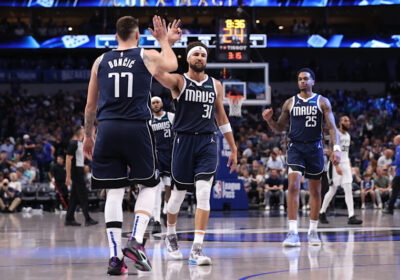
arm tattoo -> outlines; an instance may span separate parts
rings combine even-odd
[[[332,150],[334,145],[338,145],[340,144],[339,135],[335,124],[335,120],[332,112],[331,105],[328,99],[326,98],[321,99],[322,102],[321,107],[324,113],[324,117],[329,127],[330,141],[329,145]]]
[[[84,125],[85,135],[89,137],[92,137],[93,133],[94,121],[95,121],[96,113],[94,112],[85,112],[85,120]]]

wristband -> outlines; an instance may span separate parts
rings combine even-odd
[[[341,152],[341,150],[340,145],[334,145],[333,147],[333,151],[336,151]]]
[[[232,132],[232,129],[230,123],[226,123],[226,124],[219,126],[219,128],[222,134],[229,133],[227,132]]]

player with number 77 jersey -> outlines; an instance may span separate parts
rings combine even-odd
[[[108,274],[113,275],[121,275],[127,273],[124,256],[132,259],[136,268],[143,271],[150,271],[152,267],[144,249],[144,235],[155,204],[156,187],[160,181],[157,170],[154,137],[149,122],[152,115],[150,107],[150,94],[151,80],[156,70],[175,71],[178,66],[177,59],[171,47],[182,35],[179,27],[180,21],[174,21],[168,25],[173,27],[167,32],[166,21],[155,15],[153,21],[154,29],[148,29],[161,46],[161,52],[154,50],[145,50],[139,47],[140,37],[138,19],[128,16],[119,19],[116,25],[118,48],[105,53],[96,60],[92,69],[85,112],[85,134],[83,148],[85,156],[92,160],[92,173],[91,184],[94,189],[107,189],[107,195],[105,207],[105,221],[110,251]],[[124,249],[121,248],[122,210],[122,203],[126,187],[137,183],[139,190],[139,194],[136,201],[133,233]],[[95,118],[99,121],[98,132],[95,139],[93,126]]]
[[[229,144],[231,151],[228,163],[232,173],[236,168],[237,162],[237,151],[230,124],[225,112],[222,101],[222,86],[220,82],[204,73],[208,54],[207,46],[200,42],[193,42],[188,45],[186,50],[189,69],[184,75],[176,74],[171,74],[161,70],[156,72],[155,77],[161,84],[170,89],[176,104],[176,110],[173,128],[175,132],[172,155],[171,171],[174,187],[167,208],[167,235],[165,240],[169,257],[176,260],[181,259],[182,254],[179,248],[176,232],[176,226],[179,209],[185,197],[186,191],[196,187],[197,208],[195,216],[195,236],[189,260],[189,264],[202,265],[211,265],[211,259],[203,254],[202,246],[210,211],[210,195],[218,163],[218,137],[216,131],[215,121]]]

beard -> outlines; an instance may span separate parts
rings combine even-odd
[[[342,124],[342,128],[344,131],[348,131],[350,129],[348,127]]]
[[[162,109],[162,108],[161,106],[158,110],[154,109],[153,110],[154,113],[158,114]]]
[[[189,67],[195,72],[199,73],[204,71],[205,69],[205,65],[201,64],[203,63],[197,63],[199,64],[193,63],[195,64],[189,64]]]

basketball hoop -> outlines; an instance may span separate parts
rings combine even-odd
[[[236,117],[242,117],[241,110],[242,105],[244,100],[244,96],[240,95],[233,95],[229,94],[225,97],[228,99],[229,109],[229,116]]]

